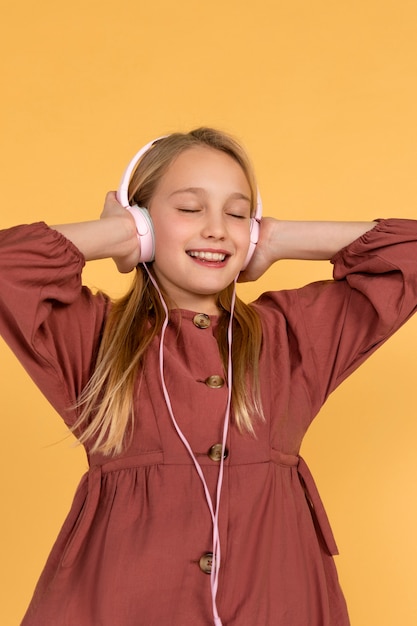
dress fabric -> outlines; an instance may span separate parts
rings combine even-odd
[[[333,560],[337,550],[327,517],[307,465],[299,456],[301,440],[329,394],[414,312],[417,304],[417,222],[409,220],[380,220],[374,228],[333,257],[334,280],[314,283],[296,290],[265,293],[254,303],[262,322],[264,336],[260,365],[261,389],[265,421],[255,423],[256,437],[239,434],[232,422],[229,431],[219,521],[222,554],[217,605],[223,626],[349,626],[349,617]],[[170,421],[161,387],[157,338],[150,347],[135,392],[135,426],[131,445],[116,458],[87,453],[90,467],[80,484],[68,516],[47,561],[22,624],[26,626],[208,626],[213,624],[210,577],[199,568],[200,557],[211,550],[212,524],[202,486],[191,459]],[[0,331],[35,382],[70,427],[78,416],[71,407],[88,380],[110,303],[103,294],[94,294],[80,283],[84,260],[80,252],[60,234],[41,223],[16,227],[0,232]],[[207,454],[212,445],[221,442],[228,385],[213,389],[204,382],[211,376],[225,376],[216,344],[217,318],[212,316],[208,328],[197,328],[192,320],[196,312],[174,310],[171,314],[165,342],[165,378],[176,418],[200,463],[213,497],[220,465]]]

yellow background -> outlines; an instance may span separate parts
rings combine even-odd
[[[1,61],[1,227],[42,219],[52,223],[94,218],[99,213],[105,191],[116,187],[126,162],[141,145],[160,134],[204,124],[222,127],[242,139],[254,160],[267,214],[286,219],[367,219],[392,216],[416,217],[417,189],[417,3],[410,0],[213,0],[209,2],[156,0],[74,0],[66,3],[53,0],[2,2],[0,31]],[[412,626],[417,623],[416,382],[417,319],[413,320],[334,394],[311,429],[303,449],[321,491],[342,554],[336,561],[351,613],[352,626]],[[86,462],[81,449],[74,450],[62,424],[3,344],[0,348],[2,478],[0,624],[18,625],[50,548],[61,525]],[[256,284],[241,288],[246,299],[267,288],[292,287],[331,274],[327,263],[281,262]],[[86,270],[86,281],[118,296],[128,284],[107,261],[94,263]]]

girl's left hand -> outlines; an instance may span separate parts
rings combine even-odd
[[[238,282],[247,282],[254,281],[264,274],[275,261],[278,260],[272,253],[273,247],[272,245],[273,235],[278,221],[273,218],[265,217],[261,219],[259,239],[253,256],[247,268],[239,274]]]

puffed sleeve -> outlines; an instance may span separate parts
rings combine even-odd
[[[107,298],[100,294],[94,295],[81,284],[81,272],[84,265],[84,258],[77,248],[61,234],[42,223],[18,226],[0,232],[0,329],[1,335],[46,397],[69,425],[75,421],[76,413],[71,408],[90,376],[108,304]]]
[[[288,347],[287,351],[281,347],[281,353],[293,364],[288,367],[294,369],[295,360],[303,372],[303,380],[310,396],[310,420],[316,414],[330,393],[368,357],[380,346],[417,310],[417,221],[411,220],[388,219],[378,221],[375,227],[335,255],[331,261],[334,265],[333,280],[313,283],[297,290],[265,294],[260,299],[261,308],[264,313],[269,341],[273,342],[285,322]],[[279,360],[280,356],[276,351],[274,358]]]

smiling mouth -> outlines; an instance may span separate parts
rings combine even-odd
[[[225,253],[216,252],[194,251],[190,251],[186,253],[192,257],[197,258],[204,261],[219,262],[223,262],[226,257]]]

